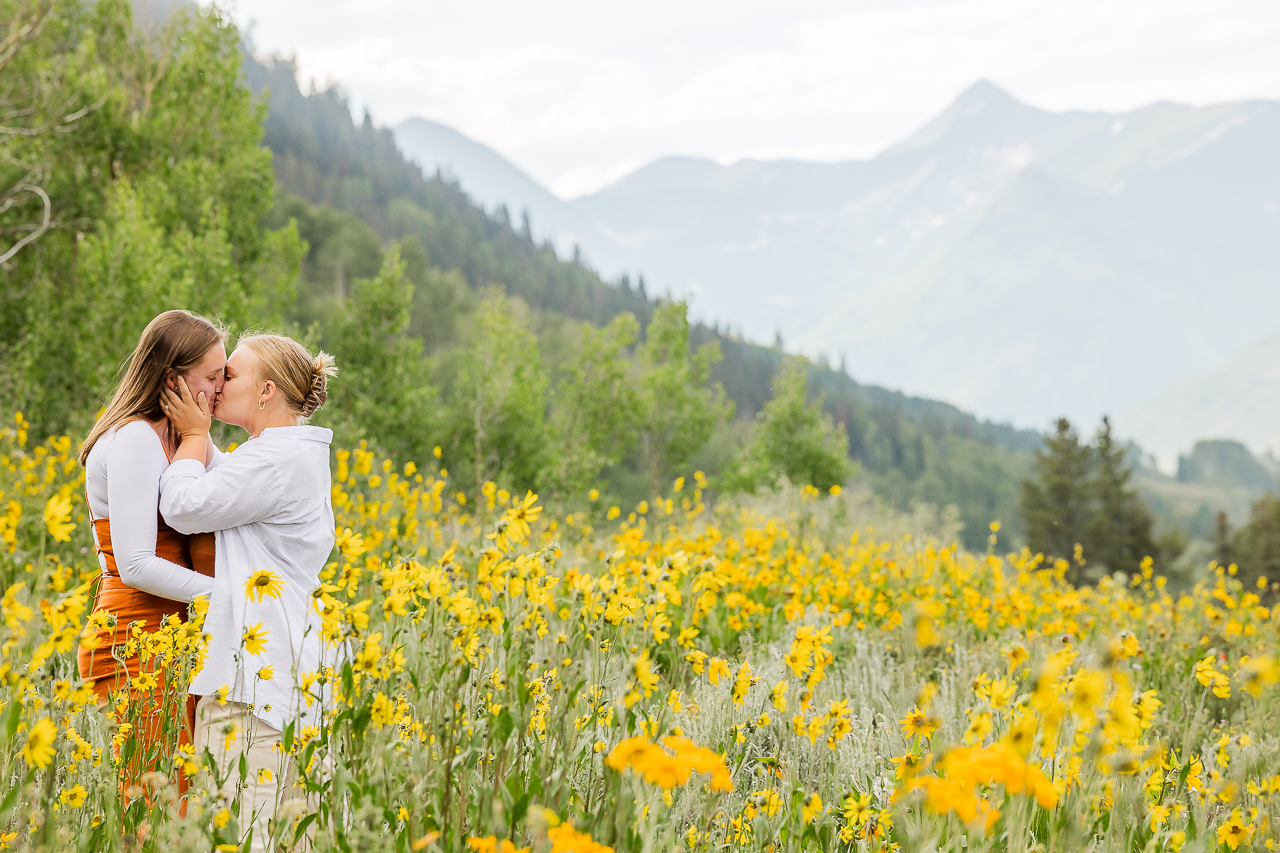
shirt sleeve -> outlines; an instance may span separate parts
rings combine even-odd
[[[227,454],[221,451],[211,439],[208,439],[209,457],[210,460],[205,467],[206,471],[210,471],[222,463],[227,458]]]
[[[167,462],[155,432],[145,423],[139,428],[129,424],[119,429],[108,450],[106,462],[108,507],[114,558],[122,581],[129,586],[162,597],[185,602],[212,592],[214,580],[156,555],[159,480]]]
[[[226,455],[220,465],[207,471],[198,460],[177,460],[165,470],[160,479],[160,508],[166,521],[177,530],[190,534],[223,530],[267,519],[279,512],[284,491],[283,480],[273,460],[260,453],[247,452],[243,449],[234,454]]]

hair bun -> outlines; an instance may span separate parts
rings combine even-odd
[[[302,417],[310,417],[314,412],[322,407],[327,399],[327,375],[323,372],[318,371],[314,373],[310,390],[302,405],[301,411]]]

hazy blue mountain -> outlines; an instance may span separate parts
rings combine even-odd
[[[568,202],[533,196],[515,176],[472,164],[437,142],[460,182],[491,207],[505,197],[512,211],[528,206],[535,226],[571,234],[604,274],[643,271],[654,292],[692,294],[695,312],[767,341],[780,331],[789,347],[846,359],[849,371],[862,379],[953,402],[986,416],[1040,426],[1061,413],[1090,423],[1105,412],[1121,411],[1273,329],[1280,298],[1280,103],[1258,102],[1202,107],[1158,104],[1126,114],[1051,113],[1022,104],[991,84],[978,83],[912,137],[870,160],[830,164],[744,161],[727,167],[686,157],[653,162],[598,193]],[[401,141],[421,161],[425,153]]]
[[[1277,475],[1254,456],[1244,444],[1232,440],[1213,439],[1197,441],[1189,454],[1179,458],[1177,478],[1180,482],[1197,483],[1219,483],[1231,486],[1251,487],[1263,491],[1274,490],[1277,486]]]
[[[473,201],[490,211],[505,205],[513,222],[519,224],[526,212],[531,216],[531,231],[539,241],[551,240],[562,256],[571,257],[576,246],[593,246],[591,261],[601,269],[618,270],[631,259],[600,235],[594,224],[493,150],[444,125],[421,118],[411,118],[392,129],[397,145],[407,158],[415,162],[429,175],[439,172],[458,181]]]
[[[515,218],[523,208],[558,209],[564,207],[559,199],[494,151],[447,126],[420,118],[410,118],[393,129],[398,147],[429,174],[439,171],[460,181],[474,201],[487,208],[495,208],[505,203]]]
[[[1244,347],[1218,363],[1168,385],[1119,415],[1116,420],[1117,429],[1143,437],[1144,446],[1156,455],[1166,467],[1198,438],[1232,439],[1243,442],[1256,452],[1280,453],[1280,334],[1279,330],[1262,340]]]

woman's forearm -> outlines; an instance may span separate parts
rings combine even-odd
[[[282,479],[272,460],[248,447],[237,452],[212,470],[206,471],[201,460],[190,457],[175,460],[160,477],[160,494],[159,507],[164,519],[175,529],[186,534],[222,530],[262,520],[277,511],[284,496]],[[198,464],[187,465],[187,460]]]
[[[121,581],[126,585],[150,594],[188,603],[198,596],[211,594],[213,587],[213,579],[185,567],[173,563],[155,555],[138,552],[134,555],[122,554],[117,556],[117,567]]]
[[[183,435],[173,461],[188,459],[200,462],[202,466],[207,466],[210,457],[208,449],[209,437],[207,433],[194,432]]]

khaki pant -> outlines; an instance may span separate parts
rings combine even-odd
[[[270,822],[275,816],[276,810],[293,785],[292,766],[280,745],[282,733],[251,714],[243,703],[229,702],[219,704],[214,697],[204,696],[197,703],[193,743],[198,759],[202,759],[206,748],[213,755],[222,783],[218,792],[230,804],[238,800],[240,804],[238,824],[242,842],[249,829],[253,829],[252,852],[261,853],[272,849]],[[241,778],[240,761],[243,754],[247,773]]]

